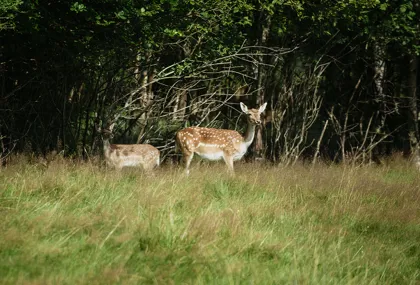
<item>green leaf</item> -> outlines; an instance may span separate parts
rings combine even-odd
[[[388,5],[387,3],[383,3],[380,5],[380,9],[384,11],[387,9]]]
[[[128,18],[125,16],[125,12],[123,11],[118,11],[120,12],[116,13],[116,17],[123,20],[125,20]]]
[[[87,9],[85,5],[82,3],[76,2],[71,6],[70,10],[75,12],[78,13],[87,11]]]

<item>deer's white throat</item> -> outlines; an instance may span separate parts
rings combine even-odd
[[[254,124],[250,123],[248,123],[247,131],[246,132],[244,138],[244,143],[246,146],[247,149],[252,143],[255,135],[255,131],[256,127]]]

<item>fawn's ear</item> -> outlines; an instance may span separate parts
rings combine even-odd
[[[108,130],[112,132],[112,131],[115,125],[115,123],[111,123],[113,124],[109,125],[108,129],[110,129]]]
[[[248,107],[244,104],[241,102],[240,101],[240,106],[242,111],[246,114],[248,113]]]
[[[264,112],[265,108],[266,110],[267,102],[265,102],[261,107],[260,105],[259,112],[260,113]]]

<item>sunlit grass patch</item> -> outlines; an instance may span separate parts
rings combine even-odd
[[[388,183],[410,183],[414,182],[415,178],[419,174],[412,171],[390,169],[385,174],[384,172],[383,180]]]
[[[3,283],[39,283],[148,284],[153,283],[222,284],[264,283],[271,284],[288,283],[309,284],[415,284],[419,282],[420,266],[420,216],[419,209],[420,177],[404,165],[353,167],[337,165],[315,167],[300,165],[290,167],[274,166],[262,166],[246,163],[237,164],[235,177],[228,176],[224,164],[193,165],[188,179],[180,168],[161,167],[151,176],[137,169],[129,169],[118,172],[91,164],[60,161],[47,166],[23,162],[14,164],[0,172],[0,209],[2,216],[0,224],[0,277]],[[399,173],[396,179],[389,173]]]

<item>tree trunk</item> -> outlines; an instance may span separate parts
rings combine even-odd
[[[146,131],[146,128],[151,111],[150,107],[153,103],[154,97],[152,88],[152,84],[155,75],[155,71],[153,67],[151,67],[143,73],[142,87],[143,85],[141,94],[140,92],[141,100],[140,99],[143,114],[141,115],[140,120],[142,126],[137,139],[137,143],[140,143]]]
[[[265,60],[264,56],[260,54],[259,58],[258,75],[257,89],[258,87],[257,100],[257,108],[262,105],[265,101],[265,91],[266,69],[263,64]],[[264,154],[263,135],[263,130],[265,122],[263,115],[262,122],[261,126],[257,127],[255,136],[254,153],[255,157],[259,158],[263,158]],[[261,35],[259,40],[259,44],[262,48],[267,45],[268,36],[270,31],[271,20],[271,16],[267,15],[263,12],[261,12],[260,17],[261,22],[265,22],[264,21],[263,17],[265,17],[266,23],[262,24],[261,31]],[[265,52],[262,49],[261,53]]]
[[[410,60],[409,69],[408,86],[409,84],[410,116],[410,127],[409,134],[411,153],[413,157],[414,162],[420,171],[420,145],[419,122],[419,115],[417,93],[417,88],[418,66],[418,59],[416,55],[412,55]]]
[[[178,121],[184,121],[186,112],[187,102],[188,95],[186,87],[176,93],[176,100],[174,106],[173,116],[173,120]]]
[[[375,73],[374,80],[376,88],[376,99],[379,104],[379,120],[377,128],[377,132],[382,133],[385,125],[386,115],[386,96],[384,93],[384,87],[385,65],[385,47],[383,43],[376,41],[374,45],[375,68],[374,69]]]

